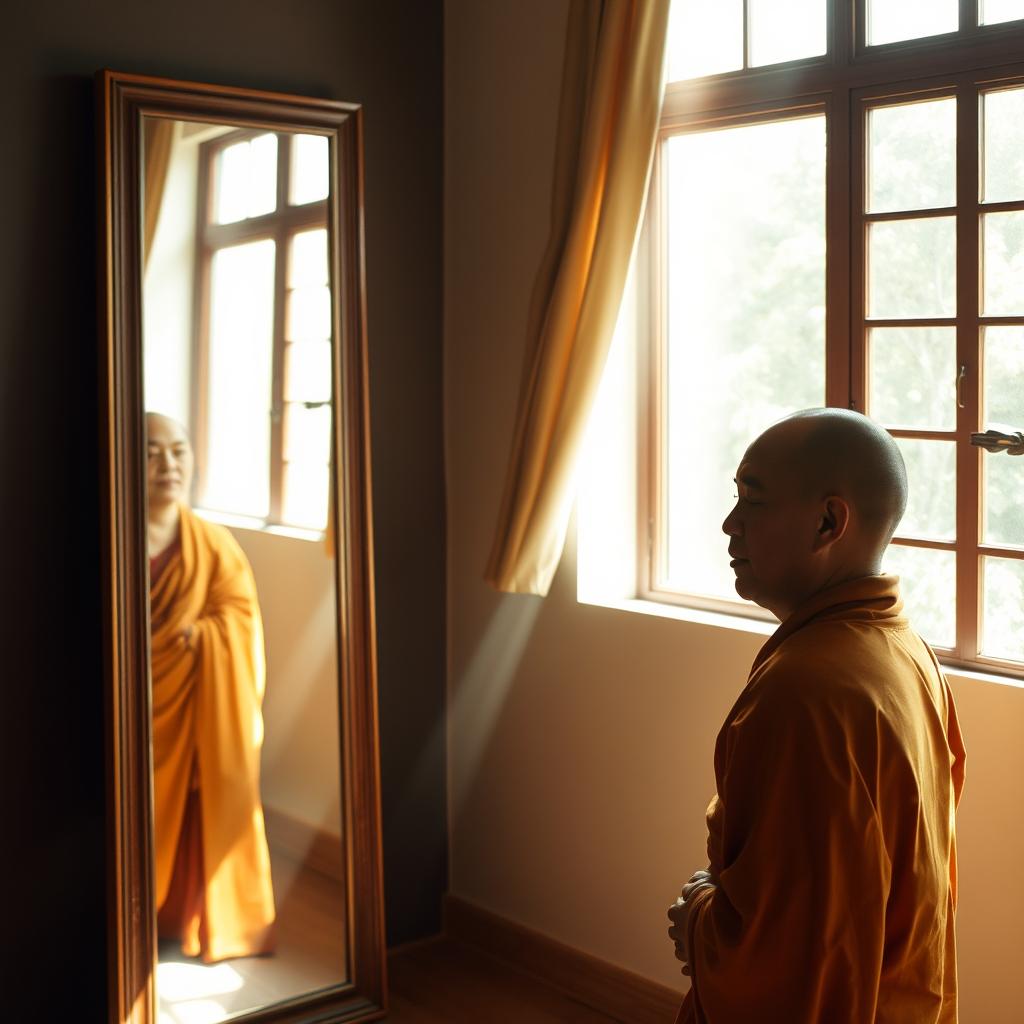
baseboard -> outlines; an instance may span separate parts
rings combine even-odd
[[[305,868],[316,871],[335,881],[345,884],[344,854],[340,837],[299,820],[278,809],[264,805],[263,810],[268,843],[272,851]]]
[[[682,999],[681,993],[587,954],[448,894],[444,904],[445,934],[476,947],[546,982],[572,998],[625,1024],[666,1024],[674,1019]]]

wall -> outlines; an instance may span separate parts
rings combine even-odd
[[[437,742],[444,698],[444,507],[441,426],[441,6],[435,2],[312,0],[290,5],[264,0],[187,0],[161,5],[115,0],[41,0],[4,11],[2,115],[6,138],[0,197],[4,242],[0,256],[0,533],[5,539],[0,570],[3,589],[0,740],[5,916],[3,956],[6,1019],[103,1020],[106,979],[103,672],[101,665],[97,466],[94,72],[102,67],[359,101],[366,111],[366,214],[386,886],[390,939],[399,942],[437,930],[439,897],[447,882],[443,744]]]
[[[451,890],[456,895],[662,983],[684,987],[667,938],[665,911],[693,870],[705,864],[703,812],[713,790],[712,753],[716,731],[746,676],[761,634],[577,603],[575,528],[548,598],[495,594],[482,582],[512,430],[531,289],[547,236],[554,129],[566,3],[538,0],[482,5],[466,0],[447,0],[445,34],[445,396],[448,491]],[[1024,944],[1024,831],[1018,810],[1024,805],[1024,689],[959,676],[952,681],[972,759],[959,821],[962,880],[959,929],[962,1020],[1006,1024],[1018,1019],[1017,961]]]
[[[264,741],[261,763],[262,803],[316,829],[340,836],[340,768],[336,679],[338,675],[336,627],[335,564],[326,554],[323,542],[284,536],[276,532],[230,528],[251,564],[256,581],[263,623],[267,664],[267,683],[263,707]]]

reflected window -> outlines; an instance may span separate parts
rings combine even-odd
[[[332,318],[326,221],[329,186],[329,149],[324,136],[262,132],[233,131],[200,146],[199,193],[206,196],[197,236],[198,273],[195,368],[193,374],[193,432],[200,464],[197,504],[210,510],[276,525],[320,531],[326,528],[330,479],[332,374]]]

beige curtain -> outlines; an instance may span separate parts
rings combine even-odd
[[[144,265],[148,263],[164,194],[173,142],[174,122],[164,118],[146,118],[145,123],[144,139],[143,228]]]
[[[660,111],[662,72],[670,0],[572,0],[569,17],[553,193],[552,236],[536,282],[529,324],[528,347],[509,467],[496,535],[485,578],[500,591],[546,594],[561,555],[573,496],[573,476],[582,437],[605,364],[642,210]]]

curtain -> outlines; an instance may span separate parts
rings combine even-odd
[[[144,139],[143,194],[143,267],[148,263],[164,194],[173,142],[174,122],[163,118],[146,118],[145,123]]]
[[[661,106],[662,72],[670,0],[571,0],[556,147],[551,238],[536,281],[529,320],[527,350],[513,442],[496,533],[485,577],[496,589],[546,595],[561,555],[573,497],[573,478],[580,445],[605,364],[643,206]]]

